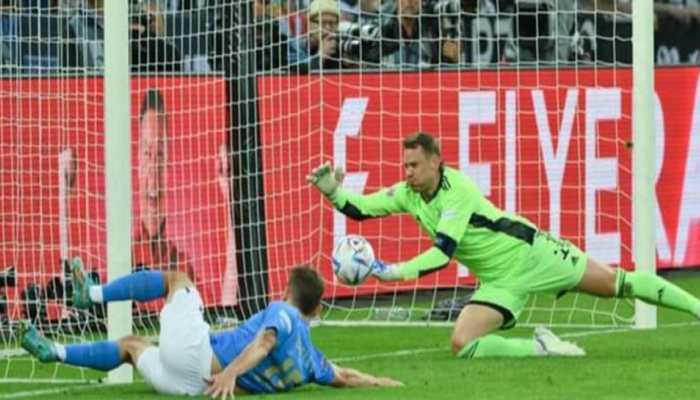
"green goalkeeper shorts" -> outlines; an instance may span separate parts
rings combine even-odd
[[[572,289],[578,285],[581,280],[586,269],[587,257],[585,253],[568,241],[557,238],[546,232],[538,231],[535,236],[530,253],[505,276],[481,283],[480,287],[473,295],[470,302],[474,304],[481,304],[491,306],[504,314],[504,322],[502,329],[512,328],[523,309],[529,295],[536,293],[542,293],[555,295]]]

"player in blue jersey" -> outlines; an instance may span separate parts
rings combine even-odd
[[[179,395],[208,395],[225,398],[235,393],[270,393],[286,391],[308,383],[341,387],[400,386],[400,382],[387,378],[375,377],[350,368],[342,368],[328,361],[311,341],[308,321],[319,314],[324,285],[317,272],[308,266],[296,267],[291,271],[284,301],[273,302],[236,329],[211,334],[203,316],[203,303],[195,286],[185,273],[174,271],[140,271],[124,276],[105,285],[96,285],[85,272],[81,260],[75,259],[72,264],[74,283],[73,305],[77,308],[86,308],[93,304],[124,300],[148,301],[165,297],[166,303],[160,314],[160,330],[158,347],[143,337],[128,336],[118,340],[64,345],[52,342],[40,334],[33,325],[23,325],[21,344],[30,353],[43,362],[58,362],[105,371],[111,370],[126,362],[135,366],[147,382],[160,393]]]
[[[540,293],[555,294],[578,291],[597,296],[631,298],[682,311],[700,319],[700,299],[660,277],[640,271],[626,271],[594,260],[573,244],[541,230],[525,218],[499,209],[486,199],[469,177],[443,163],[439,146],[431,135],[419,132],[403,139],[403,161],[405,180],[371,194],[358,194],[342,187],[343,169],[334,169],[327,163],[312,171],[307,178],[339,211],[356,220],[381,217],[393,214],[409,214],[434,242],[432,247],[410,259],[394,263],[375,261],[372,274],[381,281],[413,280],[446,267],[453,258],[467,266],[481,284],[457,318],[451,340],[451,347],[456,356],[465,358],[549,355],[581,356],[585,352],[575,344],[561,340],[546,328],[538,327],[532,339],[506,338],[492,333],[498,329],[507,329],[514,326],[530,294]]]

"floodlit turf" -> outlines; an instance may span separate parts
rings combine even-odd
[[[556,329],[559,333],[578,343],[588,351],[587,357],[574,359],[552,358],[461,360],[453,358],[448,350],[449,328],[364,328],[320,327],[313,330],[314,341],[332,359],[343,365],[402,380],[406,384],[404,388],[339,390],[312,386],[273,397],[284,399],[543,399],[700,399],[697,367],[700,356],[700,328],[693,319],[677,312],[661,311],[659,315],[660,328],[653,331],[618,330],[613,332],[576,329]],[[170,398],[157,395],[138,378],[137,383],[124,386],[109,387],[102,385],[87,387],[75,384],[65,386],[65,391],[41,395],[38,391],[60,390],[63,386],[55,384],[0,384],[0,399],[33,391],[38,393],[18,398],[123,399],[147,399]],[[34,367],[37,376],[52,376],[55,370],[63,378],[77,378],[81,372],[64,367],[58,368],[15,359],[0,361],[0,376],[26,377]],[[684,278],[673,280],[695,293],[700,293],[700,278]],[[517,328],[506,335],[523,337],[531,335],[531,329]],[[252,399],[262,396],[245,396]],[[406,351],[399,355],[390,353]]]

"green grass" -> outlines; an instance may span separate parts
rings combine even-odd
[[[654,331],[557,329],[557,333],[568,336],[587,350],[587,357],[573,359],[549,358],[462,360],[454,359],[448,350],[449,328],[402,327],[398,328],[320,327],[313,330],[314,341],[329,357],[340,364],[376,374],[387,375],[403,381],[407,385],[401,388],[341,390],[311,386],[273,397],[281,399],[516,399],[686,399],[699,398],[700,392],[695,367],[700,359],[700,329],[692,318],[676,312],[661,310],[659,314],[660,328]],[[0,384],[0,398],[36,390],[58,390],[65,387],[63,392],[24,398],[119,399],[157,399],[170,397],[157,395],[137,377],[137,383],[125,386],[105,387],[85,387],[75,384],[62,386],[58,384]],[[82,372],[72,368],[41,365],[20,359],[0,360],[0,376],[28,377],[33,370],[36,376],[78,378]],[[700,293],[700,278],[686,277],[673,280],[694,293]],[[530,336],[531,328],[517,328],[506,333],[507,336]],[[403,350],[422,350],[417,353],[391,356],[385,354]],[[258,399],[264,396],[245,396],[250,399]],[[87,377],[99,377],[98,373]]]

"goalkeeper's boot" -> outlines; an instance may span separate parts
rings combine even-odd
[[[21,345],[24,349],[42,362],[54,362],[59,360],[54,344],[49,340],[39,333],[33,325],[26,321],[22,321],[20,325]]]
[[[73,307],[80,309],[86,309],[92,306],[93,303],[89,296],[90,287],[96,284],[91,277],[85,270],[84,264],[80,258],[77,257],[72,260],[71,268],[73,281]]]
[[[543,355],[560,356],[585,356],[585,351],[573,342],[563,341],[547,328],[540,326],[535,329],[533,338],[539,348],[539,353]]]

